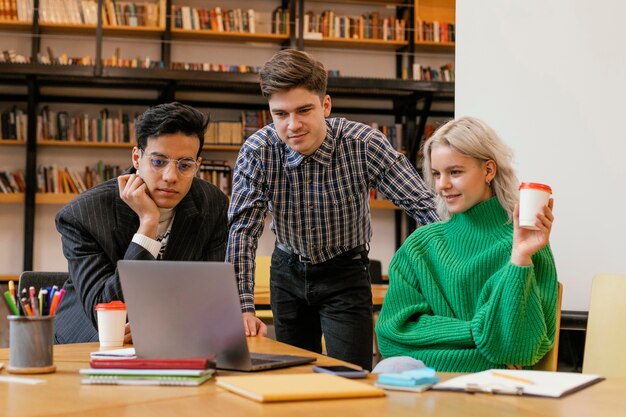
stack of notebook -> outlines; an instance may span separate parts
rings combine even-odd
[[[86,376],[81,380],[81,384],[126,385],[184,386],[198,386],[212,377],[216,370],[215,355],[210,357],[183,359],[96,359],[92,358],[90,364],[92,368],[80,370],[80,374]]]

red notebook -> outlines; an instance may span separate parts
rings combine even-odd
[[[216,365],[216,355],[212,355],[207,357],[191,358],[155,359],[91,359],[90,364],[91,368],[122,369],[215,369]]]

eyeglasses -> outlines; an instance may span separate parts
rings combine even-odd
[[[148,158],[149,158],[150,166],[154,172],[162,172],[169,164],[171,162],[175,163],[178,172],[181,176],[188,177],[193,176],[197,170],[198,164],[196,160],[192,158],[171,159],[163,156],[155,155],[149,155]],[[142,153],[144,152],[142,149]]]

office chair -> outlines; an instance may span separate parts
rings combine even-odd
[[[60,290],[69,277],[68,272],[52,272],[30,271],[23,271],[19,278],[18,294],[21,294],[23,288],[35,287],[36,293],[38,293],[39,289],[43,287],[50,287],[57,285]]]
[[[534,370],[552,371],[557,371],[558,361],[558,356],[560,333],[561,312],[563,285],[560,281],[558,285],[556,321],[556,328],[553,348],[546,353],[544,357],[537,363],[533,367]]]
[[[626,275],[604,275],[600,274],[593,278],[587,326],[586,338],[582,371],[585,373],[598,374],[605,377],[626,377],[626,356],[623,351],[626,343],[626,304],[624,300],[626,293]]]

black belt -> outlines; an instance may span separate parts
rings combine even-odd
[[[297,257],[298,261],[305,263],[312,263],[311,259],[305,256],[298,254],[294,252],[289,248],[281,243],[276,242],[276,248],[294,257]],[[367,244],[363,244],[355,247],[351,249],[336,256],[335,258],[342,257],[354,256],[354,259],[358,259],[355,257],[363,252],[369,250]]]

